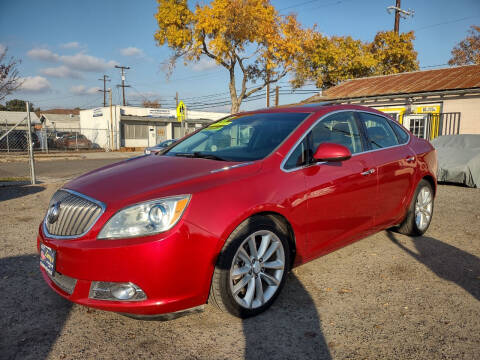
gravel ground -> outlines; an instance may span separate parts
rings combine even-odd
[[[90,309],[69,303],[49,289],[39,273],[35,241],[37,229],[51,195],[61,183],[33,186],[0,188],[0,227],[3,231],[0,240],[0,309],[0,359],[112,359],[148,359],[152,358],[179,359],[473,359],[480,359],[480,190],[453,186],[439,186],[432,226],[423,238],[411,238],[388,232],[382,232],[293,270],[281,295],[269,311],[257,317],[243,321],[222,313],[211,306],[205,306],[205,312],[166,322],[133,320],[117,314]]]

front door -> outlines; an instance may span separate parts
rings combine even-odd
[[[309,222],[308,227],[310,248],[313,256],[318,256],[344,245],[349,242],[361,237],[371,229],[374,223],[375,203],[377,188],[377,176],[370,153],[363,153],[365,145],[362,140],[359,129],[359,125],[352,111],[343,111],[328,116],[320,121],[311,131],[311,152],[324,142],[341,144],[349,148],[353,156],[348,160],[340,162],[329,162],[313,165],[304,169],[307,191]]]
[[[405,115],[403,121],[404,127],[408,129],[411,133],[420,138],[424,139],[428,139],[428,120],[427,115]]]
[[[156,145],[156,136],[155,127],[154,125],[150,125],[149,127],[148,138],[148,146],[152,146]]]

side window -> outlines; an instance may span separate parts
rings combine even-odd
[[[399,125],[395,123],[390,123],[393,128],[398,140],[400,144],[404,144],[408,142],[409,138],[409,136],[407,132]]]
[[[309,136],[306,136],[301,143],[297,146],[288,159],[284,166],[285,169],[291,169],[299,167],[306,165],[309,160],[310,156],[312,156],[311,149],[309,152],[308,141]]]
[[[384,113],[395,121],[399,121],[398,120],[399,113],[393,112],[386,112]]]
[[[346,146],[352,154],[363,151],[360,133],[353,112],[340,112],[327,117],[321,120],[295,149],[291,154],[284,166],[285,169],[292,169],[306,165],[311,159],[316,148],[322,143],[328,142],[340,144]]]
[[[339,144],[347,147],[353,155],[354,154],[363,151],[360,133],[353,112],[339,112],[325,118],[314,127],[311,132],[312,138],[313,149],[315,149],[322,143],[327,142]]]
[[[378,149],[398,145],[397,137],[385,118],[377,115],[367,113],[359,112],[360,117],[365,127],[368,139],[367,139],[372,149]]]

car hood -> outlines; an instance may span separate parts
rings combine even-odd
[[[126,160],[87,173],[67,183],[64,187],[78,192],[103,202],[110,206],[121,206],[157,197],[190,193],[195,189],[200,189],[199,182],[206,186],[214,186],[219,183],[229,181],[234,173],[246,175],[257,171],[260,167],[258,163],[243,163],[218,161],[201,158],[191,158],[155,155],[147,155]]]

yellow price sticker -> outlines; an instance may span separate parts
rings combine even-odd
[[[207,127],[208,130],[217,131],[230,124],[231,124],[231,121],[232,117],[230,117],[217,122],[212,124]]]

